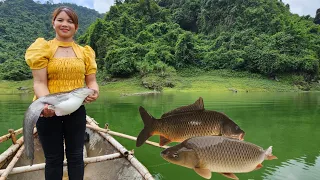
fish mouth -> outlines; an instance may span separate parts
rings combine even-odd
[[[169,155],[170,154],[168,150],[166,149],[162,151],[161,150],[160,155],[161,157],[166,159]]]
[[[165,157],[167,153],[166,153],[165,149],[164,151],[160,152],[160,156],[163,157]]]

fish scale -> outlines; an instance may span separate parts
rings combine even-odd
[[[185,139],[196,136],[213,135],[218,135],[222,132],[220,132],[221,125],[220,127],[221,121],[217,118],[212,118],[213,113],[209,111],[203,113],[198,115],[198,113],[196,112],[181,114],[183,115],[170,116],[157,121],[156,121],[155,125],[155,129],[157,129],[158,135],[163,135],[172,138],[173,140],[178,139],[176,140]],[[189,120],[192,119],[194,120]]]
[[[212,139],[204,137],[204,138],[196,141],[192,139],[188,142],[196,146],[201,148],[194,149],[199,158],[204,160],[203,164],[207,167],[212,171],[217,172],[233,172],[238,173],[243,172],[247,172],[251,171],[259,164],[264,160],[264,150],[258,146],[250,143],[237,140],[219,137]]]

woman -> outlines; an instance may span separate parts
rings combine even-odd
[[[83,47],[75,43],[73,38],[78,28],[78,18],[75,12],[70,7],[60,7],[55,9],[52,15],[52,24],[56,34],[55,38],[49,41],[39,38],[28,48],[25,55],[26,61],[32,71],[35,95],[35,99],[47,95],[47,94],[68,91],[81,87],[85,85],[90,88],[96,90],[95,94],[87,97],[84,102],[89,103],[95,101],[98,97],[99,87],[96,80],[96,75],[97,67],[95,59],[95,54],[92,48],[88,46]],[[55,116],[54,110],[49,110],[46,105],[36,125],[46,160],[45,175],[46,180],[61,180],[63,175],[64,148],[63,143],[66,145],[65,151],[68,164],[68,174],[70,180],[78,180],[83,179],[84,171],[83,154],[84,138],[86,119],[86,112],[83,105],[78,110],[71,114],[66,116]]]

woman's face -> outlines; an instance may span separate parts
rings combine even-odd
[[[56,38],[61,41],[73,41],[73,37],[77,29],[76,30],[75,25],[71,18],[63,11],[61,11],[56,17],[56,18],[53,23],[53,28],[55,29],[56,33]]]

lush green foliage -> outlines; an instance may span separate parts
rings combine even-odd
[[[319,80],[320,39],[320,27],[317,23],[319,19],[319,9],[316,18],[308,16],[300,16],[290,13],[288,5],[276,0],[230,0],[226,1],[216,0],[116,0],[115,4],[103,18],[96,20],[78,40],[82,44],[89,44],[96,52],[99,71],[99,78],[106,80],[115,77],[129,77],[139,75],[142,79],[142,84],[149,88],[158,89],[166,86],[170,87],[175,85],[176,73],[184,69],[190,69],[199,68],[207,70],[220,69],[228,69],[256,73],[266,76],[276,78],[286,73],[303,77],[303,81]],[[29,0],[8,0],[0,5],[1,16],[5,21],[0,20],[0,62],[9,59],[15,59],[13,55],[21,55],[32,40],[39,36],[49,37],[52,32],[48,13],[54,6],[49,4],[43,5],[33,3]],[[19,9],[32,8],[28,11],[16,10],[9,13],[11,5],[7,1],[20,3]],[[9,31],[7,24],[10,20],[20,25]],[[17,19],[5,17],[1,15],[13,13],[16,15]],[[20,72],[15,72],[5,76],[12,77]],[[82,8],[80,16],[87,13]],[[24,37],[20,34],[29,34]],[[27,2],[28,6],[22,3]]]
[[[167,71],[167,77],[174,77],[175,73],[183,68],[201,68],[209,70],[216,69],[231,69],[241,71],[247,71],[273,77],[283,74],[291,74],[302,75],[306,81],[317,80],[319,73],[320,43],[320,26],[314,23],[315,19],[308,16],[301,17],[290,13],[288,5],[276,0],[248,0],[244,1],[234,0],[225,1],[215,0],[129,0],[125,1],[117,1],[104,18],[92,24],[86,34],[79,39],[81,43],[89,44],[96,50],[100,69],[106,76],[121,77],[126,77],[138,74],[148,77],[148,74],[157,72],[159,64],[161,64],[163,73]]]
[[[41,37],[48,39],[55,37],[51,22],[51,13],[57,6],[66,5],[72,7],[77,13],[79,17],[79,25],[78,36],[84,33],[91,23],[93,23],[98,17],[102,17],[102,15],[93,10],[72,4],[40,4],[30,0],[7,0],[0,3],[0,78],[10,80],[22,80],[31,78],[31,73],[24,60],[24,53],[27,48],[36,38]]]

